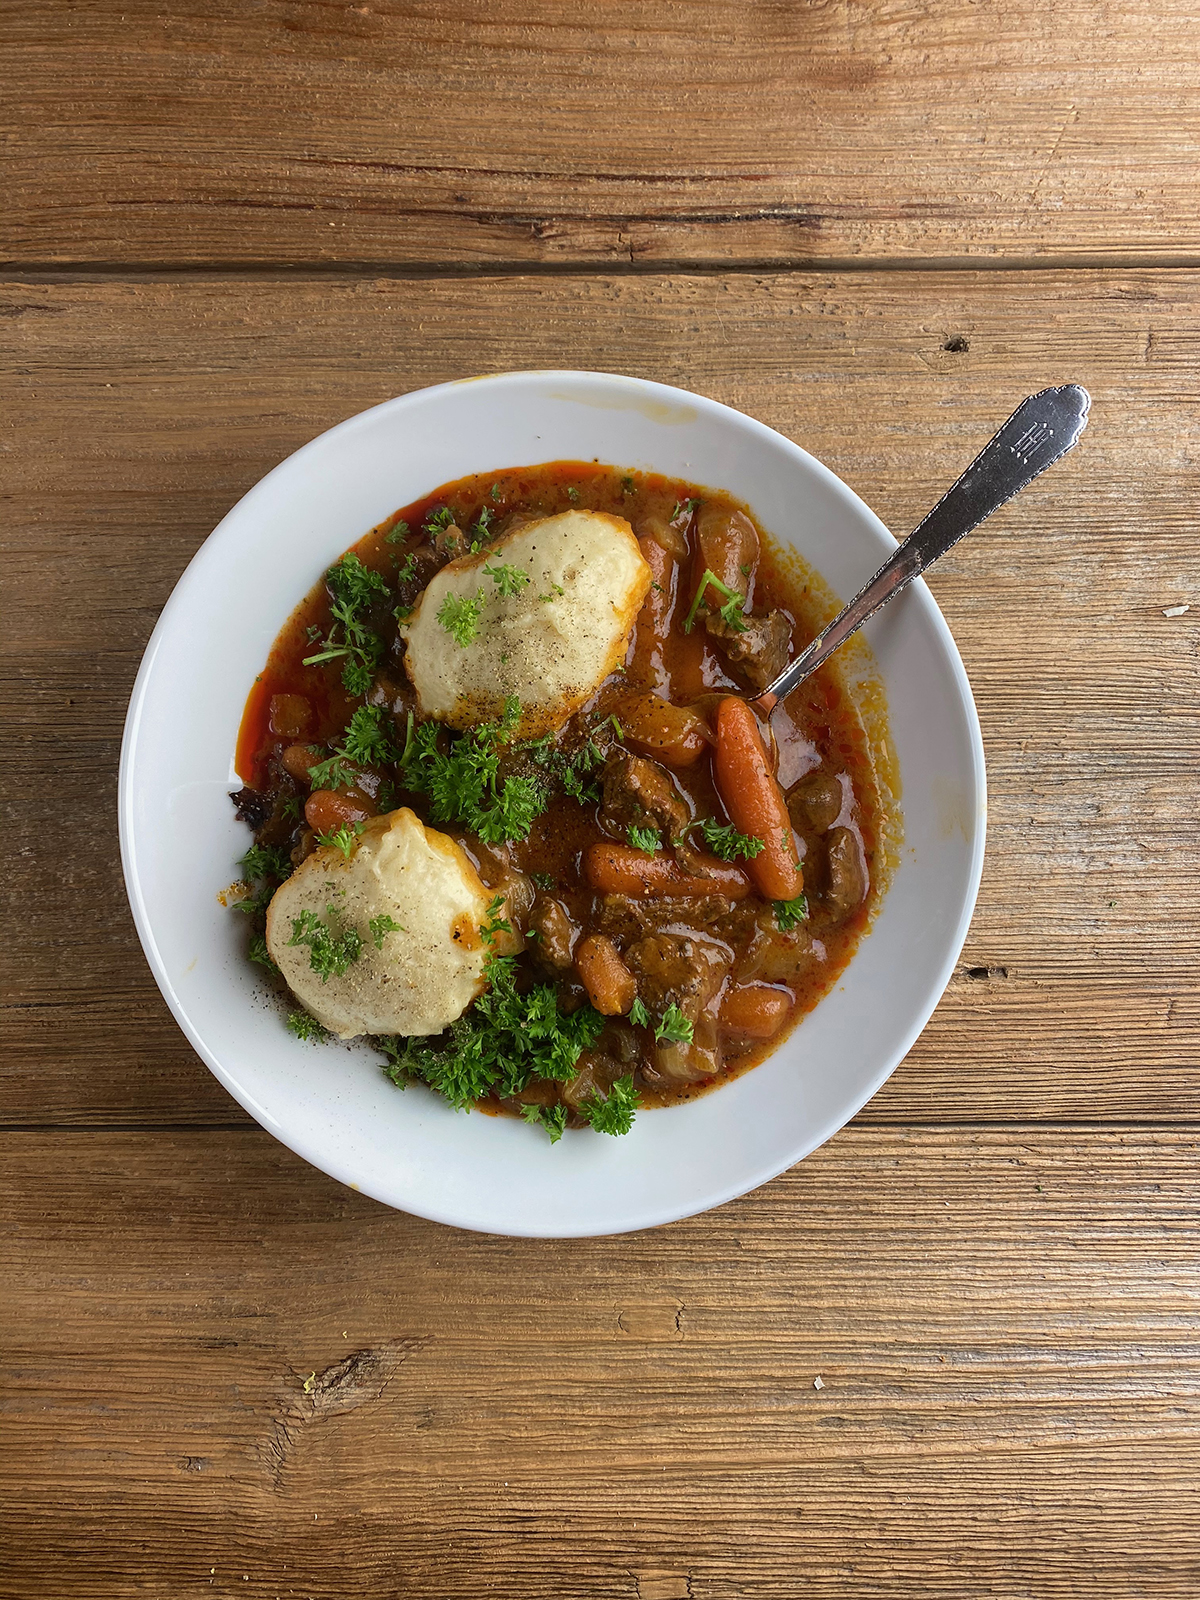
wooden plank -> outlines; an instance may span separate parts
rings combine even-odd
[[[1021,395],[1052,381],[1084,380],[1096,403],[1080,452],[941,563],[932,583],[961,646],[981,712],[991,771],[990,845],[983,892],[962,965],[928,1031],[867,1115],[892,1119],[1195,1118],[1200,1110],[1194,778],[1198,744],[1194,492],[1200,437],[1200,282],[1189,272],[489,279],[478,281],[148,279],[11,286],[4,294],[7,492],[3,657],[10,867],[5,956],[10,967],[1,1062],[7,1121],[223,1120],[240,1115],[193,1058],[156,995],[133,938],[116,862],[113,789],[121,718],[142,643],[181,568],[228,505],[278,459],[327,425],[397,391],[486,369],[573,363],[627,370],[694,387],[761,417],[826,459],[899,531],[910,526]],[[71,817],[81,846],[67,850],[45,807]]]
[[[803,6],[760,0],[615,1],[586,9],[550,0],[388,0],[385,4],[335,5],[326,0],[183,0],[166,10],[149,0],[34,0],[4,12],[8,194],[0,251],[9,261],[212,263],[740,262],[790,264],[835,259],[1010,259],[1121,254],[1140,263],[1200,256],[1196,170],[1200,152],[1200,76],[1189,0],[1017,6],[997,0],[951,0],[933,7],[837,0]]]
[[[62,1600],[346,1595],[411,1600],[589,1597],[897,1597],[1193,1597],[1200,1582],[1200,1384],[1195,1219],[1200,1190],[1196,1134],[852,1129],[788,1176],[706,1217],[628,1238],[552,1243],[471,1236],[389,1212],[318,1175],[258,1131],[123,1135],[21,1134],[0,1139],[5,1406],[0,1411],[0,1596],[28,1600],[49,1573]]]

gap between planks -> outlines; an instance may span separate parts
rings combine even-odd
[[[1148,259],[1132,252],[1097,252],[1056,256],[1006,257],[963,256],[918,258],[880,257],[797,257],[784,261],[769,257],[751,260],[679,259],[631,261],[430,261],[422,264],[373,261],[221,262],[103,261],[77,265],[0,259],[0,283],[42,282],[65,285],[119,277],[134,282],[157,279],[291,281],[319,278],[375,278],[414,281],[460,278],[484,280],[515,277],[572,278],[659,276],[771,276],[876,273],[980,273],[1200,270],[1200,253],[1164,254]]]

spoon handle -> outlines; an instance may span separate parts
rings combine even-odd
[[[1078,384],[1046,389],[1025,399],[950,489],[848,605],[754,701],[768,711],[814,671],[868,619],[957,542],[1069,451],[1085,429],[1090,405],[1090,394]]]

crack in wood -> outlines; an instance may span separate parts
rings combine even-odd
[[[277,1411],[260,1452],[274,1489],[282,1489],[285,1466],[312,1424],[380,1400],[397,1369],[415,1352],[423,1348],[429,1340],[419,1338],[391,1341],[354,1352],[319,1373],[314,1372],[300,1390],[289,1386],[280,1397]]]

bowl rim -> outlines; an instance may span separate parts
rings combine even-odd
[[[923,1031],[944,994],[961,953],[975,909],[986,847],[987,791],[985,754],[978,714],[967,674],[948,624],[923,578],[915,579],[909,588],[921,597],[923,618],[941,649],[965,721],[977,810],[958,921],[946,944],[944,958],[923,1002],[862,1090],[847,1096],[843,1111],[824,1118],[782,1161],[770,1159],[744,1177],[715,1189],[700,1202],[669,1205],[618,1227],[494,1228],[466,1218],[454,1204],[400,1202],[346,1168],[318,1143],[289,1129],[285,1135],[207,1044],[175,989],[158,945],[138,874],[132,782],[141,719],[160,647],[210,565],[220,562],[236,529],[230,525],[269,493],[272,483],[310,455],[325,451],[337,439],[373,425],[384,414],[398,414],[468,384],[497,389],[535,387],[549,379],[563,383],[612,384],[651,403],[689,407],[750,431],[783,451],[853,504],[861,516],[894,547],[898,542],[875,512],[827,465],[784,434],[736,408],[690,390],[631,375],[591,369],[536,368],[468,376],[408,391],[361,410],[313,437],[278,462],[237,499],[196,550],[173,587],[149,637],[132,688],[121,741],[116,798],[120,854],[126,892],[143,952],[159,989],[183,1035],[228,1093],[269,1133],[311,1165],[332,1178],[395,1209],[446,1225],[495,1236],[553,1238],[610,1236],[652,1228],[712,1210],[754,1190],[806,1158],[850,1122],[896,1070]]]

